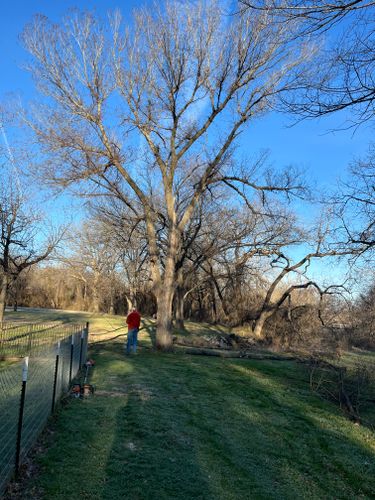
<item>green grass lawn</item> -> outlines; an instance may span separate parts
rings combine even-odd
[[[335,405],[321,399],[310,391],[306,366],[290,361],[281,361],[217,358],[184,354],[181,350],[174,354],[161,354],[153,351],[150,337],[152,322],[146,319],[140,337],[140,349],[138,355],[128,357],[123,354],[124,337],[93,344],[89,355],[97,361],[90,380],[96,387],[95,396],[84,400],[71,400],[61,408],[44,439],[43,452],[38,454],[39,472],[26,483],[21,498],[69,499],[238,499],[290,499],[375,498],[375,432],[367,427],[354,425]],[[81,323],[90,320],[92,340],[109,339],[123,333],[124,317],[58,311],[24,310],[7,316],[9,321],[46,321],[61,320]],[[356,352],[342,358],[348,366],[362,356],[371,361],[373,354]],[[213,331],[210,325],[187,324],[196,335]]]
[[[161,354],[152,352],[147,334],[143,332],[139,355],[124,357],[122,341],[94,345],[90,354],[96,361],[91,380],[96,387],[96,395],[86,400],[73,400],[61,410],[53,425],[53,433],[46,443],[47,451],[39,457],[41,471],[29,484],[25,496],[52,499],[121,499],[214,499],[375,498],[375,434],[367,428],[355,425],[344,417],[336,407],[319,399],[309,391],[305,369],[296,363],[249,360],[233,360],[181,354]]]

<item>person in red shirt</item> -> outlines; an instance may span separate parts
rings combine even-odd
[[[128,326],[128,331],[126,349],[126,354],[130,354],[132,348],[134,354],[136,354],[138,333],[140,325],[141,317],[138,311],[134,307],[127,317],[126,322]]]

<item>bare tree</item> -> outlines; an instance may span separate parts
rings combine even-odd
[[[116,269],[120,259],[113,244],[113,235],[106,226],[94,218],[90,218],[83,223],[81,228],[76,228],[71,231],[69,237],[69,245],[64,250],[63,254],[59,256],[59,261],[64,263],[72,277],[84,284],[85,296],[88,288],[92,296],[91,299],[91,307],[94,312],[100,312],[105,294],[109,302],[110,311],[114,311],[114,301]]]
[[[374,56],[375,42],[372,17],[369,19],[359,20],[355,26],[344,31],[341,39],[336,46],[326,52],[319,62],[319,72],[314,71],[306,72],[297,85],[297,90],[289,95],[284,101],[287,110],[305,117],[314,118],[350,108],[351,114],[349,125],[353,126],[374,119],[375,91],[375,83],[374,76],[375,60]]]
[[[322,40],[322,34],[327,34],[326,49],[314,66],[306,70],[302,77],[296,84],[295,91],[286,96],[284,102],[288,110],[306,117],[316,117],[349,108],[358,115],[356,119],[352,118],[354,125],[374,118],[375,84],[373,75],[375,62],[374,53],[375,44],[373,22],[375,3],[371,0],[356,0],[352,1],[338,0],[331,2],[324,0],[275,0],[267,1],[239,0],[240,12],[251,10],[255,11],[272,9],[275,14],[275,23],[298,23],[296,36],[304,38],[313,36]]]
[[[375,167],[374,157],[375,151],[373,144],[372,145],[366,158],[357,160],[351,164],[351,175],[349,181],[341,184],[340,192],[334,201],[337,208],[337,213],[341,223],[340,231],[341,235],[340,246],[347,246],[352,248],[355,257],[362,256],[366,253],[365,258],[368,256],[372,257],[375,246]]]
[[[104,203],[103,200],[97,201],[91,205],[94,216],[104,227],[110,241],[113,252],[117,255],[117,263],[126,300],[128,311],[137,306],[137,296],[148,288],[150,279],[149,264],[146,227],[143,218],[137,217],[134,214],[129,208],[117,199],[112,198]]]
[[[258,10],[271,9],[276,13],[280,22],[300,20],[298,36],[302,36],[314,33],[320,33],[332,28],[346,18],[354,13],[358,13],[366,11],[375,6],[375,3],[371,0],[337,0],[333,2],[325,0],[271,0],[267,1],[261,0],[239,0],[240,12],[250,9]]]
[[[352,340],[354,344],[367,348],[373,349],[375,345],[375,286],[374,282],[369,289],[358,298],[357,302],[354,306],[352,312],[353,312],[355,327],[353,338]]]
[[[22,272],[34,265],[48,258],[52,251],[56,246],[60,238],[59,236],[50,236],[44,245],[37,243],[37,234],[41,226],[42,219],[40,214],[30,209],[30,207],[26,202],[25,196],[12,186],[12,183],[5,183],[0,189],[0,276],[1,280],[0,287],[0,325],[3,320],[8,293],[11,286]]]
[[[262,338],[264,326],[267,320],[272,317],[292,294],[296,290],[306,289],[310,287],[314,288],[319,293],[321,300],[324,295],[336,293],[343,285],[331,285],[323,289],[316,281],[309,279],[306,273],[312,259],[330,257],[340,255],[340,253],[333,250],[324,252],[317,250],[307,254],[297,262],[293,263],[290,258],[281,253],[272,261],[272,267],[281,269],[276,276],[271,282],[265,296],[261,307],[254,319],[252,327],[252,334],[258,338]],[[281,288],[282,280],[292,273],[298,273],[300,282],[290,284]]]
[[[263,171],[260,165],[237,165],[232,148],[245,124],[270,109],[279,95],[292,87],[298,67],[311,54],[290,37],[291,25],[273,23],[273,11],[262,11],[233,18],[223,15],[215,1],[191,3],[170,2],[136,13],[133,25],[124,30],[118,13],[112,20],[112,29],[89,14],[74,15],[58,26],[39,16],[24,30],[23,41],[33,58],[30,67],[41,92],[48,98],[35,107],[33,116],[26,117],[47,157],[43,175],[56,185],[65,186],[89,181],[97,193],[108,193],[122,201],[134,214],[145,221],[151,277],[158,308],[157,346],[168,350],[171,344],[172,307],[176,281],[176,265],[181,255],[183,238],[204,194],[225,184],[251,207],[257,199],[273,192],[298,192],[302,184],[289,169],[277,177]]]
[[[259,266],[259,256],[270,255],[284,246],[292,245],[301,239],[301,233],[291,212],[274,201],[273,206],[266,209],[261,205],[255,210],[247,212],[233,207],[213,207],[203,223],[203,229],[190,250],[189,260],[194,268],[202,270],[206,287],[211,288],[210,296],[217,314],[219,304],[227,321],[239,323],[248,315],[248,305],[245,299],[241,305],[241,296],[247,297],[252,282],[258,286],[261,280],[260,276],[263,271]]]

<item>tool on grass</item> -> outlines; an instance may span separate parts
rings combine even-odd
[[[81,395],[81,384],[77,383],[74,383],[71,392],[72,397],[79,398]]]
[[[90,368],[95,365],[95,364],[94,360],[90,359],[86,362],[85,367],[86,365],[86,370],[82,388],[81,389],[81,397],[87,397],[93,394],[94,392],[94,387],[93,385],[88,383],[88,377]]]
[[[83,381],[83,383],[77,383],[73,384],[71,391],[71,396],[77,398],[84,398],[89,396],[94,393],[94,386],[88,383],[89,371],[91,367],[95,365],[95,361],[89,358],[85,364],[86,369]]]

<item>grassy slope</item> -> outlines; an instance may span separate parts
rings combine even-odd
[[[125,358],[118,343],[105,348],[97,346],[92,355],[98,361],[92,379],[98,393],[87,401],[72,401],[61,413],[57,421],[54,439],[42,461],[42,471],[35,484],[45,492],[45,498],[129,498],[133,499],[192,498],[232,499],[255,498],[370,498],[375,490],[375,435],[367,429],[355,426],[344,418],[334,407],[315,398],[301,379],[300,367],[293,364],[238,360],[226,360],[184,355],[158,355],[146,350],[135,357]]]
[[[130,499],[197,498],[212,499],[283,498],[374,498],[375,484],[375,434],[366,428],[353,425],[335,407],[311,394],[303,368],[295,363],[248,360],[233,360],[198,356],[158,354],[151,352],[148,334],[143,332],[139,356],[124,357],[120,341],[93,346],[91,354],[97,363],[91,378],[98,391],[94,397],[83,401],[73,400],[60,413],[54,425],[56,431],[48,444],[48,451],[41,458],[41,472],[29,485],[29,492],[25,497],[36,497],[36,491],[42,491],[44,498]]]

